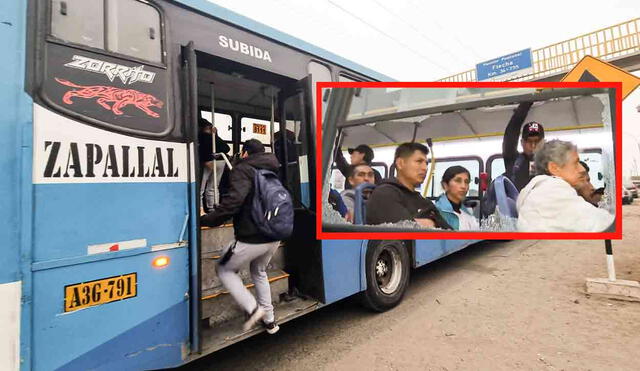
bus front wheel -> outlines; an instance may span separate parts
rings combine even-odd
[[[410,261],[407,247],[400,241],[370,241],[367,250],[365,260],[366,281],[367,287],[362,296],[364,305],[369,308],[378,312],[382,312],[392,308],[400,303],[406,290],[408,284],[410,271]]]

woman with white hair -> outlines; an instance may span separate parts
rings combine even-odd
[[[614,220],[614,216],[607,211],[596,207],[585,200],[576,192],[575,188],[581,181],[580,173],[581,167],[576,146],[570,142],[558,140],[552,140],[545,143],[541,149],[535,154],[535,165],[537,175],[521,191],[517,200],[518,218],[518,230],[525,232],[601,232],[610,227]]]

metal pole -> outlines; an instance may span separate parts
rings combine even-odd
[[[216,160],[215,155],[217,151],[216,148],[216,139],[215,141],[216,134],[212,131],[212,147],[213,157],[212,166],[214,193],[214,206],[217,206],[219,202],[219,192],[217,178],[217,171]],[[211,115],[212,129],[215,129],[215,103],[214,84],[210,82],[211,104]]]
[[[275,101],[274,103],[275,97],[275,92],[274,92],[271,87],[269,90],[271,98],[271,107],[270,128],[270,134],[271,152],[275,154],[274,134],[275,118]]]
[[[608,275],[609,281],[616,281],[616,276],[615,272],[614,261],[612,253],[612,244],[611,240],[605,240],[605,246],[607,261],[607,265]]]

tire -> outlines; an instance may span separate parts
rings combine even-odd
[[[365,268],[367,288],[362,294],[362,300],[364,305],[371,310],[378,312],[383,312],[392,308],[400,303],[408,286],[410,271],[410,260],[407,246],[402,241],[370,241],[367,250],[365,260]]]

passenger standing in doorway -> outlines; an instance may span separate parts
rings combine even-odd
[[[252,216],[252,203],[255,190],[254,179],[257,169],[265,169],[276,173],[280,165],[274,154],[266,153],[264,145],[256,139],[250,139],[245,142],[241,154],[241,158],[236,164],[231,172],[230,189],[229,193],[212,213],[200,217],[200,225],[214,227],[222,224],[231,217],[233,218],[235,241],[225,248],[223,252],[223,257],[217,269],[218,277],[234,299],[249,317],[244,326],[245,331],[260,321],[270,334],[276,333],[279,328],[275,320],[270,287],[266,271],[267,265],[281,242],[263,235],[256,225]],[[255,288],[257,299],[252,296],[237,273],[241,267],[249,263],[251,275]]]
[[[521,142],[523,152],[519,153],[517,149],[518,137],[520,133],[520,129],[533,103],[531,102],[520,103],[506,127],[503,139],[503,146],[502,153],[505,166],[505,171],[506,175],[519,191],[526,186],[529,181],[535,176],[534,154],[536,150],[544,140],[544,129],[541,123],[533,121],[527,123],[522,127]]]
[[[227,154],[230,149],[227,143],[222,140],[217,134],[217,130],[210,122],[203,118],[199,118],[199,128],[198,139],[199,145],[198,149],[202,175],[200,191],[200,195],[205,213],[210,212],[219,201],[219,193],[215,195],[214,188],[214,184],[219,184],[225,167],[225,163],[223,159],[215,159],[213,151],[213,136],[215,136],[216,146],[216,153],[222,153]],[[216,176],[214,180],[213,167],[216,166]]]

